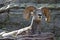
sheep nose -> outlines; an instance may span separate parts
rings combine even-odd
[[[38,14],[38,15],[40,19],[42,15],[40,14]]]

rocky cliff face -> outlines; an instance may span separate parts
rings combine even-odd
[[[23,14],[23,9],[21,10],[19,9],[19,10],[14,9],[10,11],[9,16],[8,13],[3,13],[3,14],[0,14],[0,29],[2,28],[3,30],[8,30],[8,31],[16,30],[17,29],[23,28],[23,27],[28,26],[30,24],[30,21],[27,21],[23,18],[23,15],[22,15]],[[56,34],[58,34],[56,36],[59,36],[60,35],[60,30],[59,30],[60,29],[60,10],[53,10],[51,11],[51,22],[48,24],[45,22],[45,23],[42,23],[42,32],[52,32]],[[34,3],[32,3],[32,5],[36,6],[36,4],[33,4],[37,2],[33,0],[33,1],[31,0],[31,1],[28,1],[28,0],[25,1],[22,1],[22,0],[15,0],[15,1],[10,1],[10,3],[9,3],[9,1],[6,0],[6,1],[0,0],[0,4],[6,3],[6,4],[3,5],[6,5],[11,3],[19,3],[20,4],[20,6],[24,6],[25,5],[26,6],[27,5],[28,6],[29,5],[30,7],[31,3],[30,2],[34,2]],[[41,0],[40,2],[45,3],[47,2],[48,3],[51,2],[51,3],[55,3],[55,0],[50,0],[50,1],[47,0],[46,2],[44,0]],[[37,5],[37,7],[43,6],[43,4],[40,5]],[[59,3],[60,2],[60,0],[57,0],[56,2]],[[24,2],[26,3],[26,5],[24,4]],[[29,2],[28,4],[27,2]],[[7,2],[7,3],[6,3]],[[21,3],[21,4],[20,4]],[[23,3],[23,4],[22,3]],[[45,6],[45,5],[44,5]]]

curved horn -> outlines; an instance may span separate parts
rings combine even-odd
[[[44,15],[46,16],[47,20],[45,21],[50,22],[50,13],[48,8],[45,7],[41,9]]]
[[[25,8],[23,15],[25,19],[29,20],[31,15],[31,11],[32,13],[36,8],[32,6],[28,6],[30,7]]]

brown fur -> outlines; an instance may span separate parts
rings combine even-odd
[[[40,20],[35,20],[34,19],[35,23],[39,24],[40,22]]]
[[[50,16],[49,9],[45,7],[41,9],[43,13],[46,17],[47,18],[47,22],[50,22]]]

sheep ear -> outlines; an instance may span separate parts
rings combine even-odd
[[[23,15],[23,17],[27,20],[29,20],[32,14],[30,13],[34,11],[32,10],[35,10],[35,7],[31,6],[30,6],[26,8],[25,9]]]
[[[50,22],[50,18],[45,18],[45,21],[49,23]]]
[[[45,21],[47,21],[47,18],[45,18]]]
[[[46,18],[45,17],[46,20],[44,21],[50,22],[50,10],[48,8],[44,7],[43,9],[42,7],[42,11]]]

